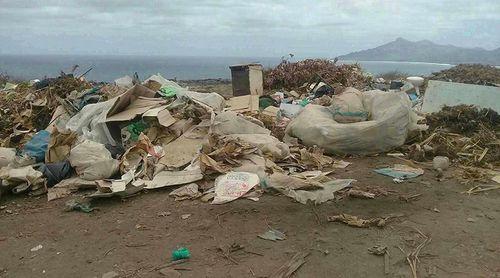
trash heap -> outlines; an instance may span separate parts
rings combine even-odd
[[[437,80],[461,83],[474,84],[478,85],[491,86],[500,86],[500,69],[493,66],[488,65],[474,64],[460,64],[449,69],[434,73],[426,78],[429,80]]]
[[[307,59],[296,62],[292,62],[284,60],[274,68],[264,71],[264,87],[267,89],[276,89],[295,90],[304,93],[309,90],[309,85],[319,80],[333,87],[342,87],[340,88],[353,87],[362,90],[366,89],[371,83],[371,77],[363,73],[359,64],[344,64],[338,65],[333,61],[325,59]]]
[[[435,156],[445,156],[465,166],[477,166],[486,167],[491,169],[500,166],[500,115],[491,109],[480,109],[472,105],[460,105],[458,106],[444,106],[440,112],[433,113],[426,116],[426,121],[429,127],[423,141],[413,144],[409,149],[409,155],[411,159],[418,161],[430,160]]]
[[[6,83],[0,91],[0,137],[2,140],[1,146],[6,147],[15,147],[22,146],[34,135],[35,131],[47,128],[51,129],[62,114],[71,116],[75,114],[86,104],[99,102],[105,100],[109,97],[109,92],[106,90],[108,86],[101,84],[92,84],[81,78],[79,79],[69,75],[64,74],[56,78],[49,78],[42,80],[35,80],[18,84]]]
[[[5,144],[0,149],[0,167],[1,191],[34,195],[46,194],[49,201],[70,196],[79,197],[68,202],[68,208],[86,211],[93,210],[87,203],[95,198],[128,197],[147,190],[175,187],[169,194],[177,200],[196,199],[214,204],[223,204],[242,197],[257,201],[264,192],[278,192],[303,204],[310,202],[317,204],[334,199],[336,192],[352,187],[353,179],[335,179],[329,174],[349,166],[348,162],[335,159],[329,155],[364,155],[390,151],[404,145],[410,133],[425,130],[426,126],[418,123],[423,119],[413,111],[408,95],[403,91],[359,90],[351,86],[363,87],[367,80],[356,66],[337,66],[333,63],[319,60],[307,60],[296,65],[286,62],[271,72],[276,73],[290,68],[315,66],[313,71],[324,66],[333,67],[333,72],[318,73],[322,77],[301,94],[291,91],[275,92],[268,96],[246,95],[226,99],[217,93],[202,93],[190,90],[157,74],[141,82],[137,76],[119,78],[112,84],[96,84],[71,76],[66,76],[5,88],[1,98],[14,98],[9,102],[2,102],[3,108],[20,111],[20,120],[15,117],[6,122]],[[340,86],[330,91],[326,82],[339,82]],[[292,88],[303,81],[301,77],[290,82]],[[43,106],[43,116],[32,111]],[[491,153],[484,155],[489,162]]]

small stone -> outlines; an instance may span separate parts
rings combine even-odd
[[[182,217],[181,218],[184,220],[188,219],[191,215],[192,214],[184,214],[180,216]]]
[[[436,208],[434,208],[433,211],[437,213],[440,213],[440,210]]]
[[[1,207],[0,205],[0,210],[2,210],[8,207],[6,205],[2,205]]]
[[[181,277],[181,273],[174,269],[170,268],[164,268],[159,270],[160,274],[161,274],[166,277],[171,278],[176,278]]]
[[[469,222],[473,222],[472,223],[477,221],[473,218],[469,218],[471,217],[467,218],[468,223]]]
[[[445,156],[435,156],[433,160],[433,167],[435,170],[439,170],[438,169],[442,171],[446,170],[449,166],[450,165],[449,158]]]
[[[102,276],[102,278],[115,278],[119,276],[119,274],[117,272],[113,271],[105,273]]]
[[[487,245],[486,250],[492,252],[496,252],[497,248],[496,248],[492,246],[488,246]]]

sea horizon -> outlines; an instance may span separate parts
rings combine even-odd
[[[281,61],[281,57],[254,57],[232,56],[177,56],[155,55],[113,55],[95,54],[91,55],[79,54],[72,55],[68,54],[0,54],[0,73],[8,75],[15,79],[39,79],[58,76],[60,71],[69,72],[74,65],[79,65],[76,75],[84,73],[88,69],[93,68],[85,77],[90,80],[108,82],[125,75],[133,75],[136,71],[143,80],[153,74],[159,73],[166,78],[181,80],[230,79],[229,65],[251,63],[260,63],[266,68],[275,66]],[[454,64],[407,61],[354,61],[346,60],[339,63],[359,63],[366,72],[375,75],[396,71],[412,75],[425,76],[454,66]],[[295,57],[289,61],[297,61],[310,58],[334,59],[329,57]]]

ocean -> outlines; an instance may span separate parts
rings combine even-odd
[[[265,67],[270,67],[279,63],[281,58],[245,57],[178,57],[156,56],[122,56],[52,55],[0,55],[0,73],[6,74],[16,79],[31,79],[58,76],[61,71],[69,72],[74,65],[80,65],[75,73],[80,74],[91,68],[93,69],[85,76],[89,80],[108,82],[127,74],[132,76],[134,72],[138,73],[140,78],[144,79],[153,74],[159,73],[168,79],[188,80],[216,78],[230,79],[229,65],[248,63],[260,63]],[[375,75],[392,71],[398,71],[414,75],[427,75],[431,73],[452,67],[454,65],[444,64],[404,62],[369,61],[359,61],[365,71]],[[346,64],[354,61],[345,61]]]

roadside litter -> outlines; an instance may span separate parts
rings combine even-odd
[[[424,171],[425,170],[411,167],[401,164],[395,164],[393,167],[376,169],[374,171],[377,173],[388,176],[394,178],[395,183],[396,182],[401,182],[405,180],[417,177],[421,175],[423,175]]]
[[[333,222],[341,222],[354,227],[367,228],[371,226],[382,227],[386,226],[386,222],[387,218],[382,218],[376,217],[378,218],[363,219],[357,216],[346,214],[340,214],[338,215],[328,216],[328,221]]]
[[[258,237],[262,239],[274,241],[278,241],[285,240],[286,238],[286,234],[278,230],[271,228],[269,228],[271,229],[262,234],[258,235]]]
[[[234,200],[244,195],[258,184],[259,184],[259,178],[256,174],[244,172],[231,172],[219,177],[215,181],[215,197],[211,204],[221,204],[229,202]]]
[[[88,201],[80,202],[76,200],[73,199],[68,201],[65,203],[66,209],[64,210],[69,211],[73,211],[73,210],[77,211],[81,211],[87,213],[89,213],[93,211],[94,209],[90,204]]]
[[[173,251],[172,252],[172,257],[171,255],[172,261],[175,261],[185,259],[189,259],[191,256],[190,250],[184,247],[181,247]]]

